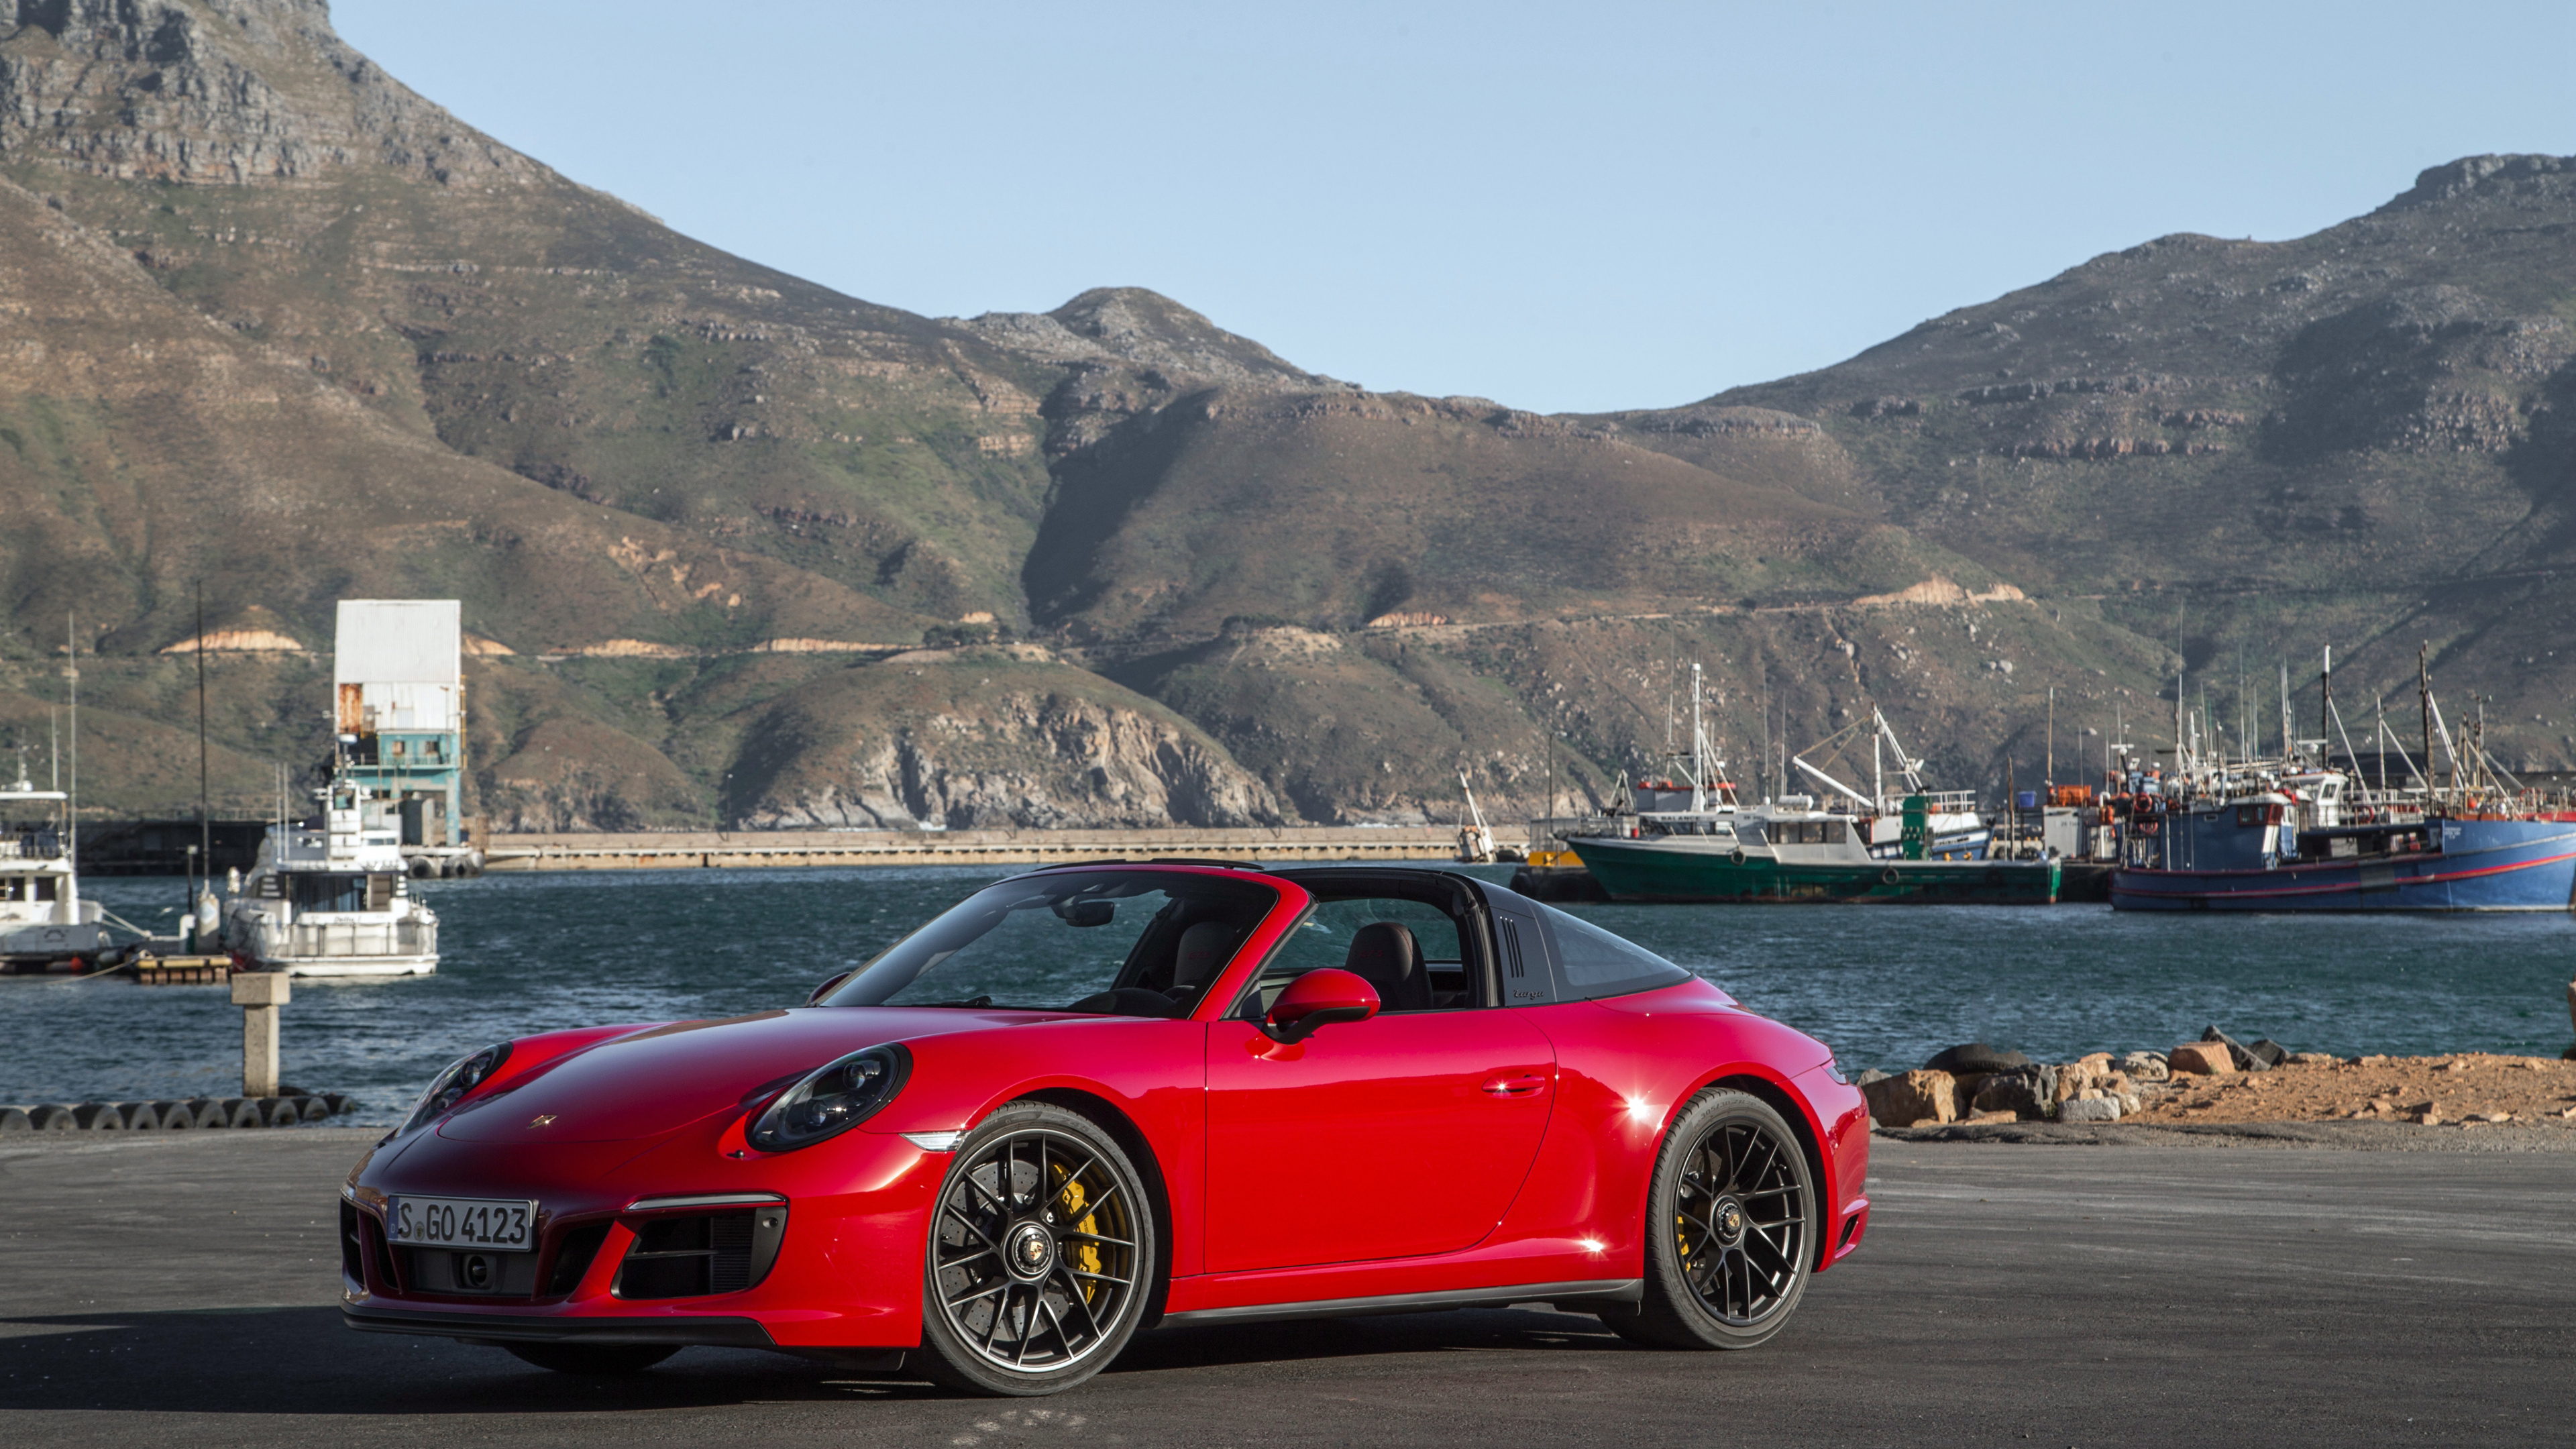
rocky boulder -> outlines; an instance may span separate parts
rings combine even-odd
[[[2050,1103],[2043,1098],[2044,1087],[2037,1073],[1996,1073],[1983,1079],[1971,1103],[1972,1113],[1979,1114],[2011,1112],[2017,1120],[2039,1120],[2048,1116]]]
[[[2168,1067],[2174,1075],[2234,1075],[2236,1067],[2232,1054],[2224,1043],[2198,1042],[2178,1045],[2167,1055]]]
[[[1939,1052],[1925,1063],[1925,1070],[1944,1071],[1957,1075],[1986,1074],[2013,1070],[2033,1065],[2032,1059],[2019,1051],[2000,1050],[1981,1042],[1955,1046]]]
[[[1872,1120],[1881,1126],[1898,1127],[1945,1124],[1957,1120],[1956,1080],[1949,1072],[1919,1069],[1861,1086]]]

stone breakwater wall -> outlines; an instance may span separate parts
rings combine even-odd
[[[496,835],[484,846],[485,869],[495,872],[574,870],[980,864],[1013,865],[1164,857],[1217,858],[1241,862],[1443,860],[1455,853],[1455,828],[1250,827],[1149,830],[749,831],[608,835],[602,834]]]

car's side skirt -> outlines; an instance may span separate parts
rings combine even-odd
[[[777,1345],[758,1320],[735,1316],[639,1317],[566,1316],[554,1317],[375,1309],[343,1305],[344,1324],[361,1331],[441,1336],[485,1343],[546,1343],[624,1345],[722,1346],[768,1349]]]
[[[1642,1298],[1642,1279],[1626,1279],[1520,1285],[1228,1307],[1167,1313],[1160,1321],[1166,1326],[1181,1326],[1360,1316],[1481,1307],[1497,1307],[1530,1302],[1638,1303]]]

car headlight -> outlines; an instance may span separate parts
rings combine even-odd
[[[888,1044],[857,1051],[811,1073],[774,1100],[758,1117],[747,1135],[751,1145],[764,1151],[779,1152],[803,1147],[826,1139],[859,1124],[886,1105],[900,1090],[910,1069],[910,1053],[900,1044]]]
[[[1849,1077],[1839,1064],[1838,1057],[1829,1055],[1824,1066],[1827,1075],[1838,1084],[1849,1085]]]
[[[454,1107],[464,1096],[489,1079],[507,1060],[512,1050],[511,1043],[504,1042],[483,1049],[458,1060],[443,1070],[421,1096],[401,1130],[407,1132],[433,1121]]]

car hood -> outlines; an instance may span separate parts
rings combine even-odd
[[[453,1112],[435,1131],[457,1141],[535,1145],[632,1140],[658,1136],[717,1113],[745,1110],[779,1088],[849,1052],[881,1043],[1063,1018],[1060,1014],[956,1009],[822,1008],[773,1011],[729,1019],[683,1022],[649,1028],[572,1052]]]

